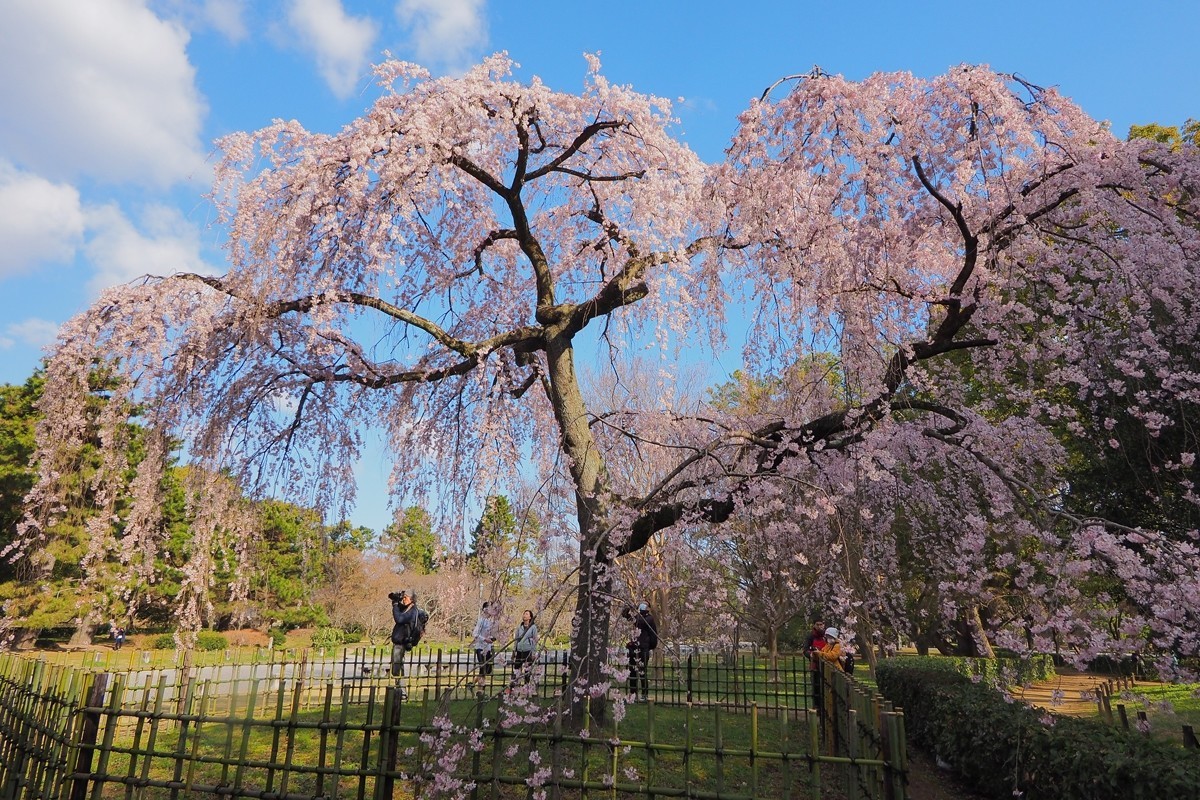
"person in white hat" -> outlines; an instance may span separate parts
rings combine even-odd
[[[840,631],[835,627],[828,627],[825,631],[825,646],[821,649],[817,655],[822,659],[831,663],[839,669],[844,669],[843,664],[843,650],[840,638]]]

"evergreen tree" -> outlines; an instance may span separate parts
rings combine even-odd
[[[399,519],[386,527],[381,538],[380,547],[387,554],[395,557],[407,569],[423,575],[434,573],[438,570],[440,545],[437,535],[433,530],[431,517],[425,509],[417,506],[405,508]]]
[[[518,519],[507,496],[503,495],[493,495],[486,498],[483,514],[472,532],[472,547],[467,557],[468,563],[476,574],[490,577],[506,590],[510,590],[522,584],[528,567],[532,543],[539,538],[540,526],[535,515],[530,512]]]

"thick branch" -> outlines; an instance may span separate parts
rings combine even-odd
[[[619,121],[604,121],[590,124],[583,129],[576,137],[574,141],[555,158],[541,167],[529,173],[525,178],[527,182],[537,179],[553,171],[560,169],[562,165],[576,153],[591,139],[602,131],[619,128],[626,123]]]

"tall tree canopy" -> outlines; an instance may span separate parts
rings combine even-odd
[[[981,68],[963,67],[930,81],[895,72],[856,82],[818,72],[782,82],[744,113],[724,164],[705,165],[675,136],[668,103],[607,82],[594,62],[582,92],[571,94],[512,79],[510,61],[497,55],[459,78],[433,78],[414,65],[388,61],[377,70],[387,91],[362,117],[330,136],[287,122],[223,140],[215,196],[229,234],[229,270],[219,277],[183,274],[118,287],[66,327],[47,376],[40,480],[30,500],[53,508],[56,454],[76,437],[87,375],[97,357],[114,358],[124,378],[116,391],[138,402],[155,430],[184,432],[191,457],[255,485],[336,507],[350,500],[363,427],[382,421],[388,428],[397,485],[416,492],[435,478],[443,496],[496,489],[532,451],[545,476],[565,475],[575,503],[580,563],[573,648],[577,708],[604,687],[612,561],[679,523],[727,520],[741,505],[772,512],[793,493],[771,488],[779,480],[813,488],[812,518],[834,519],[843,495],[860,491],[850,474],[891,489],[892,507],[904,509],[902,486],[934,506],[933,488],[954,498],[956,530],[913,529],[968,589],[977,560],[1033,536],[1047,561],[1019,568],[1015,579],[1065,598],[1074,570],[1117,570],[1157,641],[1197,649],[1195,531],[1171,537],[1110,527],[1063,509],[1054,470],[1064,457],[1046,426],[1061,423],[1100,437],[1107,420],[1088,414],[1117,400],[1124,418],[1153,432],[1172,424],[1156,411],[1165,399],[1196,396],[1200,375],[1174,369],[1182,345],[1196,342],[1197,184],[1200,163],[1194,147],[1120,141],[1059,94]],[[783,413],[751,419],[588,408],[580,389],[575,349],[582,340],[616,348],[643,335],[671,347],[721,346],[726,314],[750,319],[749,367],[777,367],[829,352],[850,391],[835,405],[822,375]],[[1100,645],[1085,613],[1055,601],[1024,622],[1037,638]],[[1172,472],[1185,486],[1194,474],[1194,432],[1173,439]],[[989,414],[966,397],[979,380],[1005,388],[1002,414]],[[660,464],[652,481],[627,482],[621,465],[632,456]],[[45,516],[35,512],[21,531],[26,546],[36,544]],[[895,526],[864,524],[861,535],[885,543]],[[1146,369],[1165,379],[1143,386]]]

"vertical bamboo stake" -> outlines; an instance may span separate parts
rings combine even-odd
[[[209,700],[210,683],[204,680],[201,684],[199,709],[194,714],[196,718],[195,725],[192,735],[192,743],[184,789],[186,798],[192,796],[191,790],[194,783],[195,770],[199,759],[199,747],[201,743],[201,726],[206,720],[205,713]],[[188,703],[188,714],[192,716],[194,710],[193,703]]]
[[[683,768],[684,793],[687,797],[691,789],[691,774],[693,747],[693,732],[692,725],[694,709],[690,700],[685,706]]]
[[[655,702],[651,701],[647,704],[646,765],[645,786],[648,788],[653,785],[653,779],[655,767],[654,729],[655,715]]]
[[[337,800],[341,787],[341,765],[344,746],[352,687],[344,684],[341,688],[341,703],[334,749],[333,780],[329,794],[330,800]]]
[[[807,718],[809,731],[809,756],[811,767],[811,773],[813,785],[813,800],[820,800],[821,794],[820,737],[820,728],[821,722],[818,714],[809,714]]]
[[[786,712],[780,717],[781,729],[781,745],[780,749],[782,757],[781,771],[783,778],[783,787],[784,791],[783,800],[789,800],[791,796],[792,780],[791,735],[792,720]]]
[[[138,758],[141,753],[141,741],[144,730],[149,709],[150,696],[150,688],[148,682],[142,686],[141,702],[136,705],[137,713],[130,748],[129,762],[126,774],[126,798],[132,798],[134,786],[133,781],[137,772]]]
[[[249,744],[256,712],[258,694],[263,679],[257,677],[250,685],[245,714],[242,724],[241,738],[234,779],[234,787],[235,795],[241,790],[242,786],[244,771],[247,765]]]
[[[365,800],[366,781],[368,776],[366,767],[369,763],[371,748],[370,738],[375,707],[376,687],[371,685],[368,689],[366,720],[363,729],[363,735],[362,748],[360,756],[360,765],[359,782],[357,796],[358,800]]]
[[[286,796],[292,767],[297,729],[298,714],[303,702],[304,680],[304,663],[302,662],[300,672],[294,684],[291,707],[286,730],[283,768],[283,772],[280,784],[280,794]],[[305,650],[305,655],[309,651]]]
[[[377,783],[377,797],[381,800],[394,797],[394,783],[398,754],[397,738],[401,712],[400,692],[397,686],[389,686],[386,690],[385,697],[383,723],[381,727],[380,758],[382,769],[380,779]]]
[[[757,756],[758,748],[759,721],[758,712],[758,704],[756,702],[751,704],[751,712],[750,753],[749,753],[751,773],[751,795],[758,797],[759,772]]]
[[[846,796],[852,800],[858,800],[861,796],[859,789],[859,778],[862,768],[856,762],[860,755],[858,744],[858,738],[856,734],[858,711],[853,708],[849,708],[847,713],[848,729],[846,738],[847,756],[852,760],[845,768]]]
[[[95,800],[100,800],[108,773],[108,767],[109,757],[114,746],[114,739],[120,720],[120,714],[124,688],[124,677],[118,674],[114,679],[112,688],[109,694],[109,701],[107,710],[105,714],[107,718],[104,735],[104,741],[100,748],[99,762],[96,767],[95,772],[100,778],[94,781],[91,796]]]
[[[721,707],[719,704],[714,706],[715,726],[714,724],[716,767],[716,790],[718,794],[724,793],[724,762],[722,720]]]
[[[233,680],[231,685],[227,718],[227,727],[221,775],[219,785],[224,787],[228,782],[229,772],[232,765],[233,743],[235,728],[235,716],[238,698],[238,688],[237,681]]]
[[[171,800],[176,800],[179,796],[179,786],[182,782],[184,755],[186,751],[189,728],[188,715],[193,704],[193,699],[194,684],[189,680],[186,684],[186,692],[181,692],[178,704],[179,711],[176,715],[176,720],[178,727],[178,737],[175,750],[173,777],[173,784],[170,794]]]
[[[333,686],[332,682],[327,682],[325,686],[320,727],[318,737],[318,758],[315,794],[319,796],[326,796],[325,790],[329,728],[331,721]]]
[[[71,800],[85,800],[95,744],[100,722],[100,708],[102,704],[109,676],[104,673],[99,673],[94,676],[92,685],[86,699],[83,714],[83,722],[79,739],[76,748],[76,755],[74,771],[77,776],[73,781]]]

